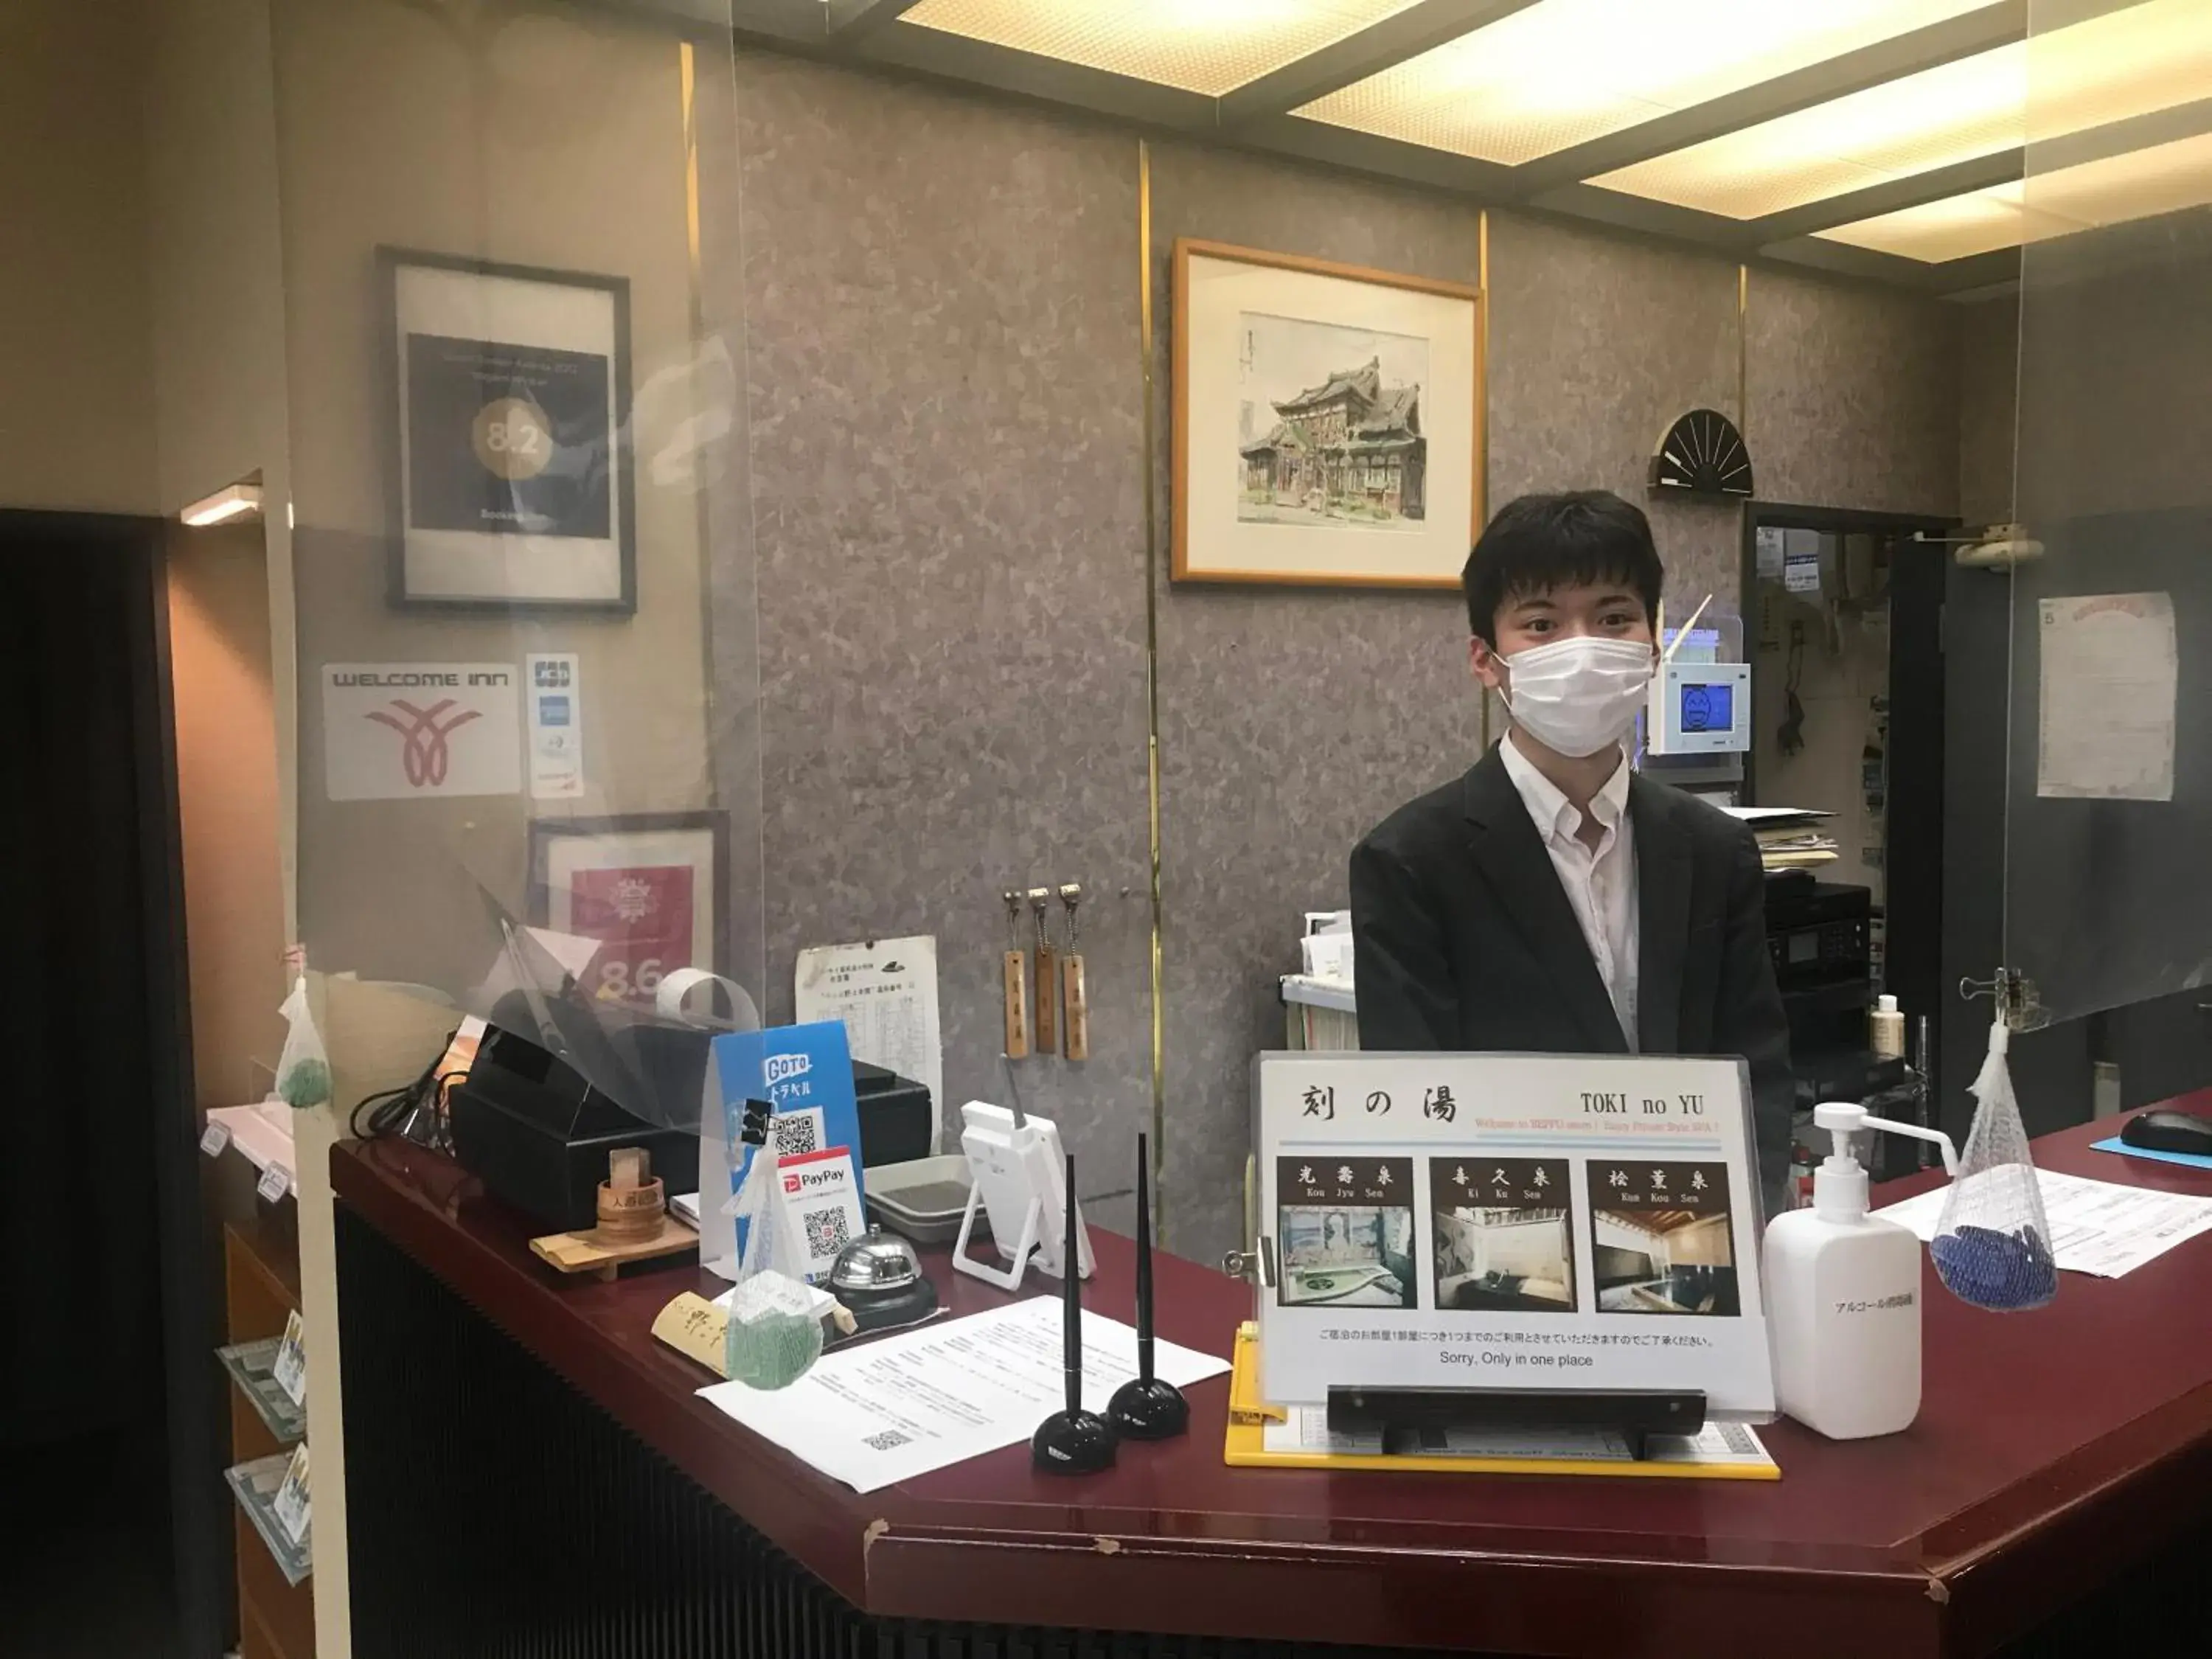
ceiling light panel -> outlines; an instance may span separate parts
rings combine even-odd
[[[1932,264],[2212,203],[2212,135],[2203,135],[2034,176],[2027,179],[1918,206],[1820,233],[1828,239]]]
[[[902,14],[905,22],[1212,96],[1222,95],[1406,9],[1414,0],[925,0]]]
[[[1632,126],[1978,8],[1984,0],[1540,0],[1518,12],[1303,107],[1296,112],[1316,120],[1513,166]]]
[[[1786,210],[1846,192],[2191,101],[2212,89],[2212,7],[2201,0],[2153,0],[2076,25],[1893,81],[1596,178],[1592,182],[1628,193],[1741,219]]]

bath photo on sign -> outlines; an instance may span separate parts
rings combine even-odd
[[[1436,1307],[1439,1310],[1574,1313],[1577,1297],[1570,1206],[1571,1167],[1566,1160],[1498,1158],[1429,1160]]]
[[[1417,527],[1425,515],[1426,441],[1421,428],[1420,402],[1428,372],[1428,340],[1306,319],[1245,312],[1239,318],[1237,517],[1242,522],[1398,530]]]
[[[1328,1305],[1410,1309],[1417,1305],[1413,1244],[1413,1159],[1330,1156],[1279,1158],[1277,1176],[1279,1303],[1284,1307]]]
[[[1599,1313],[1735,1316],[1740,1311],[1726,1164],[1650,1163],[1592,1158],[1587,1166],[1592,1226],[1592,1266]]]

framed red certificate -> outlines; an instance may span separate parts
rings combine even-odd
[[[586,820],[536,820],[531,824],[532,921],[553,930],[603,941],[582,988],[592,999],[643,1007],[651,1006],[662,978],[678,968],[725,971],[727,937],[724,905],[727,873],[726,821],[720,812],[694,812]]]

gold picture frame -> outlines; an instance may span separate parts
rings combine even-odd
[[[1452,590],[1485,517],[1486,300],[1481,287],[1182,237],[1172,256],[1171,578],[1175,582]]]

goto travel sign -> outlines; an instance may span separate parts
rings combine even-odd
[[[521,788],[519,671],[510,663],[416,663],[329,664],[323,666],[323,738],[327,795],[332,801],[513,794]]]

